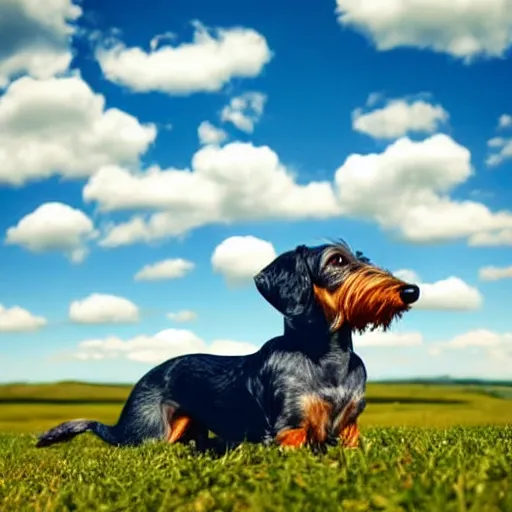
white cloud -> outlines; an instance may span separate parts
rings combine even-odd
[[[472,61],[479,57],[504,57],[512,42],[512,0],[469,0],[450,2],[442,0],[387,0],[385,6],[373,0],[336,0],[338,20],[341,25],[357,30],[372,40],[378,50],[385,51],[401,47],[412,47],[445,53],[468,62]]]
[[[357,351],[357,347],[405,347],[418,346],[423,344],[423,337],[421,333],[417,332],[384,332],[380,330],[375,330],[358,336],[354,336],[354,345]]]
[[[491,154],[489,156],[486,161],[487,165],[491,167],[496,166],[500,164],[504,161],[508,159],[512,158],[512,137],[508,138],[502,137],[495,137],[488,140],[488,145],[491,150]]]
[[[354,339],[355,349],[362,355],[369,373],[373,379],[389,379],[418,377],[429,378],[449,377],[454,378],[499,379],[509,379],[512,360],[512,333],[494,333],[485,329],[481,329],[457,336],[447,342],[434,342],[426,340],[421,344],[387,346],[385,350],[378,349],[377,344],[359,347],[358,338]],[[406,336],[413,333],[403,333]]]
[[[407,282],[417,284],[420,288],[420,297],[418,301],[412,305],[412,308],[423,310],[437,310],[468,311],[480,309],[484,300],[478,289],[469,285],[460,278],[453,276],[431,283],[423,283],[420,278],[414,271],[407,269],[395,271],[395,275]]]
[[[229,104],[224,107],[221,113],[221,120],[224,122],[230,122],[240,130],[248,133],[252,133],[254,129],[254,125],[259,122],[263,113],[267,98],[264,94],[257,92],[248,92],[232,99]]]
[[[267,146],[256,147],[249,143],[233,142],[222,147],[214,146],[203,146],[192,158],[192,170],[160,169],[154,166],[143,173],[131,173],[125,169],[111,166],[103,168],[88,181],[83,193],[85,201],[97,201],[101,210],[106,211],[133,209],[154,209],[163,210],[147,218],[140,214],[123,224],[108,227],[106,236],[101,243],[105,246],[114,246],[178,236],[196,227],[210,224],[265,219],[284,219],[327,218],[340,211],[330,182],[311,182],[302,186],[296,183],[292,174],[279,160],[278,155]]]
[[[125,341],[117,337],[109,337],[105,339],[95,339],[82,341],[72,355],[75,359],[86,360],[113,359],[122,358],[148,364],[157,364],[171,358],[193,353],[205,353],[221,355],[245,355],[257,351],[257,347],[249,343],[226,340],[217,340],[208,345],[192,331],[181,329],[166,329],[152,336],[142,335]]]
[[[223,339],[218,340],[214,340],[210,345],[209,350],[210,353],[218,355],[246,355],[251,354],[257,351],[258,347],[250,343]]]
[[[125,298],[113,295],[94,293],[81,300],[77,300],[72,302],[69,309],[69,317],[73,322],[84,324],[132,323],[139,321],[139,308],[131,301]]]
[[[252,78],[258,76],[264,67],[272,58],[272,54],[264,37],[254,30],[245,28],[217,29],[212,31],[196,21],[194,25],[193,42],[183,43],[174,46],[170,43],[148,52],[138,47],[127,48],[122,42],[117,41],[107,47],[97,48],[96,57],[106,78],[113,82],[139,92],[158,91],[174,95],[185,95],[198,92],[217,92],[234,78]]]
[[[508,211],[492,212],[482,203],[467,200],[459,201],[451,199],[449,194],[455,187],[464,183],[472,174],[469,151],[446,135],[437,134],[417,143],[405,137],[390,144],[382,153],[350,155],[336,172],[335,178],[342,212],[346,216],[371,219],[386,229],[397,229],[405,240],[416,243],[435,242],[459,238],[465,238],[484,232],[512,228],[512,213]]]
[[[150,42],[150,47],[152,51],[156,50],[161,43],[161,42],[166,40],[171,41],[175,40],[178,36],[174,33],[170,32],[166,32],[162,34],[159,34],[153,37]]]
[[[502,129],[512,127],[512,115],[504,114],[502,115],[501,115],[498,121],[498,129]]]
[[[444,134],[437,134],[418,142],[402,136],[380,153],[350,155],[335,173],[334,182],[316,181],[298,184],[293,173],[279,160],[279,156],[268,146],[254,146],[250,143],[232,142],[221,147],[210,145],[201,148],[193,155],[191,169],[161,169],[156,166],[136,172],[117,166],[105,166],[90,178],[83,192],[84,201],[97,201],[100,211],[143,210],[121,224],[105,226],[101,245],[111,247],[180,236],[197,227],[214,224],[266,220],[324,219],[339,216],[372,220],[388,231],[396,231],[403,239],[413,243],[428,243],[456,239],[469,239],[473,245],[476,239],[512,229],[512,211],[493,212],[483,203],[471,200],[453,200],[450,193],[473,175],[469,150]]]
[[[483,329],[470,331],[461,335],[458,335],[443,344],[444,348],[457,349],[463,349],[471,347],[482,347],[487,348],[492,347],[496,347],[504,343],[512,343],[512,333],[497,334],[498,333]]]
[[[191,322],[197,319],[198,317],[197,313],[191,310],[180,310],[182,311],[168,313],[167,316],[170,320],[181,323]]]
[[[193,262],[180,258],[168,259],[152,264],[144,266],[140,271],[136,273],[135,278],[136,281],[151,281],[173,279],[177,279],[183,277],[194,269],[195,265]]]
[[[484,281],[496,281],[509,278],[512,278],[512,266],[506,267],[502,267],[489,266],[479,269],[479,275],[480,279]]]
[[[494,231],[477,233],[473,235],[469,238],[469,245],[474,247],[479,246],[512,246],[512,228],[510,229],[506,229]]]
[[[34,315],[28,311],[18,306],[7,308],[0,304],[0,333],[5,332],[23,332],[36,331],[47,324],[47,320],[43,317]]]
[[[216,145],[220,144],[226,140],[227,136],[226,132],[223,130],[214,126],[214,125],[207,121],[202,121],[198,128],[198,137],[201,144],[211,144]]]
[[[501,137],[495,137],[488,140],[487,145],[491,148],[498,148],[506,144],[506,139],[505,139]]]
[[[469,311],[481,308],[483,300],[481,293],[475,288],[470,286],[459,278],[452,276],[445,279],[432,283],[426,283],[420,284],[421,292],[421,296],[417,303],[413,305],[416,309],[433,310],[446,310]]]
[[[86,214],[65,204],[57,202],[45,203],[32,212],[21,219],[16,226],[11,227],[7,230],[5,243],[9,245],[18,245],[34,252],[62,251],[74,262],[80,262],[88,255],[87,242],[97,236],[93,223]]]
[[[366,113],[361,109],[356,109],[352,114],[352,126],[354,130],[364,133],[376,138],[387,139],[399,138],[411,132],[422,132],[431,133],[437,130],[440,124],[448,120],[448,114],[440,105],[433,105],[422,100],[410,101],[402,99],[388,100],[384,107],[378,108]],[[376,103],[371,95],[371,104]]]
[[[493,368],[498,371],[498,367],[502,367],[510,369],[512,362],[512,332],[499,333],[484,329],[477,329],[454,337],[447,341],[438,342],[431,344],[433,355],[441,355],[447,351],[457,350],[458,351],[470,351],[477,354],[482,354],[492,361],[497,365]],[[479,363],[484,365],[484,361],[480,358]]]
[[[418,275],[415,271],[408,269],[401,269],[394,272],[394,275],[398,278],[406,282],[407,283],[413,284],[417,284],[421,281]]]
[[[115,108],[105,109],[105,100],[102,95],[94,94],[88,85],[78,76],[63,78],[53,78],[46,80],[36,80],[26,76],[12,83],[0,99],[0,184],[21,185],[32,180],[47,178],[58,174],[68,178],[83,178],[91,175],[101,166],[112,164],[134,164],[156,138],[156,128],[152,125],[141,125],[136,118]]]
[[[221,242],[214,250],[211,259],[211,261],[214,272],[219,273],[224,277],[228,285],[233,286],[241,285],[251,281],[254,275],[276,258],[277,255],[273,246],[270,242],[251,236],[232,236]]]
[[[81,8],[70,0],[54,0],[43,2],[31,0],[1,0],[0,5],[0,88],[6,86],[11,79],[26,73],[37,78],[48,78],[67,69],[72,59],[70,48],[70,39],[75,30],[72,23],[80,17],[82,12]]]

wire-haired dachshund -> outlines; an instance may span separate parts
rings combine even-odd
[[[336,441],[350,448],[357,446],[359,435],[357,419],[365,406],[366,371],[362,360],[353,352],[352,333],[380,327],[385,330],[419,298],[419,287],[403,281],[373,264],[358,251],[355,255],[343,241],[310,248],[302,246],[282,254],[254,277],[255,283],[261,295],[284,316],[284,333],[268,341],[255,353],[243,356],[224,356],[205,354],[192,354],[172,358],[149,371],[134,385],[116,425],[111,426],[95,421],[79,419],[62,423],[40,436],[36,446],[41,447],[68,440],[89,430],[108,443],[115,445],[137,445],[148,439],[161,439],[172,443],[195,441],[197,446],[206,446],[209,430],[226,443],[233,445],[243,442],[274,442],[283,446],[309,446],[322,449]]]

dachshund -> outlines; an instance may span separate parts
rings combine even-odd
[[[284,316],[284,333],[268,341],[254,354],[235,356],[190,354],[172,358],[151,369],[134,386],[115,425],[107,425],[98,421],[79,419],[60,424],[40,436],[36,446],[43,447],[69,440],[88,430],[111,445],[136,446],[150,439],[184,443],[194,441],[197,447],[207,448],[210,431],[228,445],[235,446],[243,442],[271,444],[292,447],[307,446],[315,450],[325,450],[328,445],[339,443],[346,447],[357,447],[359,443],[358,418],[365,408],[366,369],[362,360],[353,350],[352,333],[380,328],[385,331],[419,299],[419,286],[405,282],[373,264],[358,251],[354,254],[344,240],[313,247],[299,246],[280,255],[253,277],[256,287],[265,300]]]

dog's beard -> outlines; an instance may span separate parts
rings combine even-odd
[[[400,297],[400,289],[405,283],[389,274],[378,269],[371,268],[355,272],[347,277],[343,284],[335,292],[330,292],[324,289],[315,289],[315,293],[322,306],[330,324],[331,331],[336,331],[345,323],[351,326],[352,330],[362,333],[368,330],[372,331],[380,327],[384,331],[388,330],[394,320],[400,319],[405,312],[409,310],[410,306],[404,303]]]

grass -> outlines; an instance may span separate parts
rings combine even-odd
[[[93,386],[76,383],[34,386],[0,386],[0,468],[0,508],[1,512],[82,510],[129,511],[300,511],[365,511],[369,510],[402,511],[479,512],[512,510],[512,401],[505,388],[474,386],[439,386],[424,384],[370,384],[368,391],[369,404],[362,418],[364,445],[362,450],[345,450],[332,446],[326,454],[316,456],[305,450],[283,452],[278,449],[244,445],[225,455],[198,454],[188,447],[153,443],[137,448],[116,448],[105,445],[90,435],[81,436],[70,443],[43,450],[34,449],[35,433],[60,421],[76,417],[88,417],[114,422],[130,388],[119,386]]]

